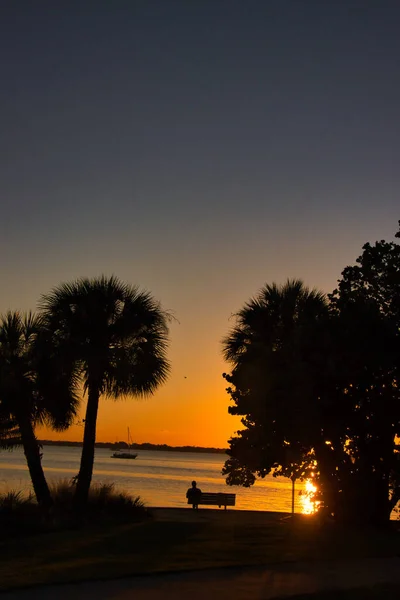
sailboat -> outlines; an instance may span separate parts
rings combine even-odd
[[[129,427],[128,428],[128,449],[126,450],[118,450],[113,453],[111,457],[113,458],[126,459],[136,459],[138,455],[137,453],[132,452],[131,447],[132,441],[131,439]]]

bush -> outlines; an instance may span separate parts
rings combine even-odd
[[[0,529],[2,538],[10,534],[17,535],[34,533],[41,530],[41,521],[39,508],[32,494],[25,495],[20,491],[11,490],[0,495]]]
[[[27,497],[20,491],[11,490],[0,496],[0,514],[7,514],[9,515],[16,512],[23,513],[30,510],[35,503],[33,495],[30,493]]]
[[[144,503],[139,496],[134,497],[125,492],[116,490],[113,483],[101,483],[92,485],[89,494],[87,513],[80,518],[75,514],[73,507],[73,501],[75,490],[75,484],[67,480],[61,480],[50,484],[50,489],[54,504],[49,515],[44,515],[32,494],[27,495],[20,491],[12,490],[0,495],[0,537],[27,535],[42,532],[68,528],[88,523],[98,523],[114,521],[138,521],[146,519],[149,515]]]
[[[145,503],[141,500],[140,496],[134,497],[125,492],[116,490],[113,483],[96,483],[91,486],[89,493],[87,517],[91,520],[97,520],[97,517],[106,515],[113,518],[124,519],[129,517],[129,520],[139,520],[147,517],[148,515]],[[75,484],[67,480],[62,480],[57,482],[53,482],[50,487],[55,509],[58,514],[63,513],[66,515],[73,513],[73,499],[75,491]]]

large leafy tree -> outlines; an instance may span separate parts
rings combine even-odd
[[[366,244],[356,266],[345,268],[337,290],[319,308],[314,299],[308,304],[307,291],[292,284],[280,289],[275,286],[268,286],[239,312],[237,326],[224,343],[225,356],[233,366],[232,372],[225,377],[231,385],[228,390],[235,405],[229,409],[232,414],[242,415],[245,428],[230,440],[230,458],[224,466],[228,484],[252,485],[256,475],[263,476],[272,470],[291,477],[304,476],[312,465],[315,469],[325,507],[339,519],[368,521],[379,524],[387,521],[400,493],[399,453],[396,443],[400,430],[399,374],[400,360],[400,248],[397,244],[380,241],[373,246]],[[287,293],[296,303],[285,298]],[[389,503],[389,487],[393,494]]]
[[[16,312],[9,312],[0,319],[0,420],[3,427],[3,440],[9,445],[16,434],[23,447],[34,490],[38,503],[47,509],[51,506],[52,500],[41,463],[41,454],[39,444],[35,435],[35,425],[44,424],[61,431],[69,426],[76,413],[77,399],[73,391],[75,386],[73,369],[68,369],[67,364],[61,362],[49,343],[49,337],[42,319],[31,314],[23,316]]]
[[[67,362],[73,360],[79,372],[87,397],[87,401],[81,462],[77,482],[75,501],[77,510],[85,508],[93,472],[97,416],[100,396],[117,399],[126,396],[145,396],[153,393],[167,378],[169,367],[166,355],[168,340],[168,316],[150,294],[121,282],[114,276],[108,277],[102,276],[94,279],[83,278],[71,283],[62,284],[43,298],[41,305],[47,326],[53,333],[53,344],[58,347],[61,355],[66,357]]]
[[[329,308],[329,319],[323,324],[318,342],[320,351],[312,369],[315,391],[313,401],[318,408],[318,420],[323,436],[315,442],[315,453],[318,463],[319,481],[325,505],[338,519],[351,521],[386,522],[389,516],[387,477],[388,456],[393,450],[393,432],[392,379],[395,337],[392,330],[377,308],[360,297],[353,302],[338,307],[331,301]]]
[[[355,265],[345,268],[337,288],[330,296],[331,310],[341,323],[339,330],[343,339],[335,354],[343,378],[348,380],[345,387],[346,395],[341,404],[351,408],[346,425],[348,430],[347,449],[352,458],[352,489],[364,491],[364,499],[358,498],[359,510],[368,510],[370,520],[381,522],[388,518],[391,510],[400,498],[400,476],[397,441],[400,431],[400,394],[399,390],[400,350],[400,244],[381,240],[372,245],[368,243],[363,246],[363,251]],[[393,489],[389,502],[389,488]]]
[[[363,252],[357,260],[355,265],[346,267],[342,272],[342,276],[338,283],[338,287],[330,297],[333,303],[339,307],[345,304],[353,303],[360,298],[377,306],[382,314],[393,322],[396,327],[400,329],[400,244],[381,240],[372,245],[368,242],[362,247]],[[400,238],[400,220],[399,230],[394,237]]]
[[[308,340],[308,354],[314,354],[313,341],[320,322],[326,318],[327,308],[324,295],[316,290],[308,290],[301,281],[295,280],[282,285],[267,285],[239,311],[235,327],[223,342],[225,359],[232,365],[232,372],[224,375],[230,385],[228,391],[234,404],[228,408],[231,414],[242,416],[242,423],[246,427],[231,438],[229,454],[223,473],[227,475],[227,484],[253,485],[256,476],[263,477],[273,470],[278,474],[293,478],[304,477],[314,468],[314,448],[320,432],[316,416],[316,408],[312,401],[313,383],[306,367],[304,339]]]

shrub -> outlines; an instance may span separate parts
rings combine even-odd
[[[39,531],[41,527],[40,510],[32,494],[25,495],[20,491],[11,490],[0,495],[0,529],[2,538],[10,534],[16,535],[29,534]]]
[[[149,516],[144,503],[139,496],[135,497],[125,492],[116,490],[113,483],[99,483],[92,484],[89,495],[88,508],[87,512],[79,519],[74,511],[73,502],[75,490],[75,485],[66,479],[50,483],[50,489],[54,504],[49,515],[43,515],[32,493],[27,495],[20,491],[12,490],[0,495],[0,536],[4,537],[26,535],[58,529],[63,529],[82,525],[86,522],[97,523],[116,521],[136,521],[143,520]]]
[[[29,492],[28,496],[24,495],[21,491],[9,490],[11,491],[6,492],[0,496],[0,513],[2,514],[6,513],[9,514],[18,511],[22,512],[28,508],[31,508],[35,503],[33,495]]]
[[[87,514],[89,519],[94,520],[101,515],[106,515],[110,517],[119,519],[129,517],[130,519],[139,520],[147,517],[147,510],[144,503],[139,496],[135,497],[126,492],[116,490],[113,483],[95,483],[91,485],[89,493]],[[73,499],[75,491],[75,487],[74,483],[66,480],[51,483],[50,488],[56,512],[58,513],[71,514],[73,511]]]

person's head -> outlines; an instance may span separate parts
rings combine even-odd
[[[195,488],[196,488],[197,484],[196,481],[192,481],[192,487]]]

